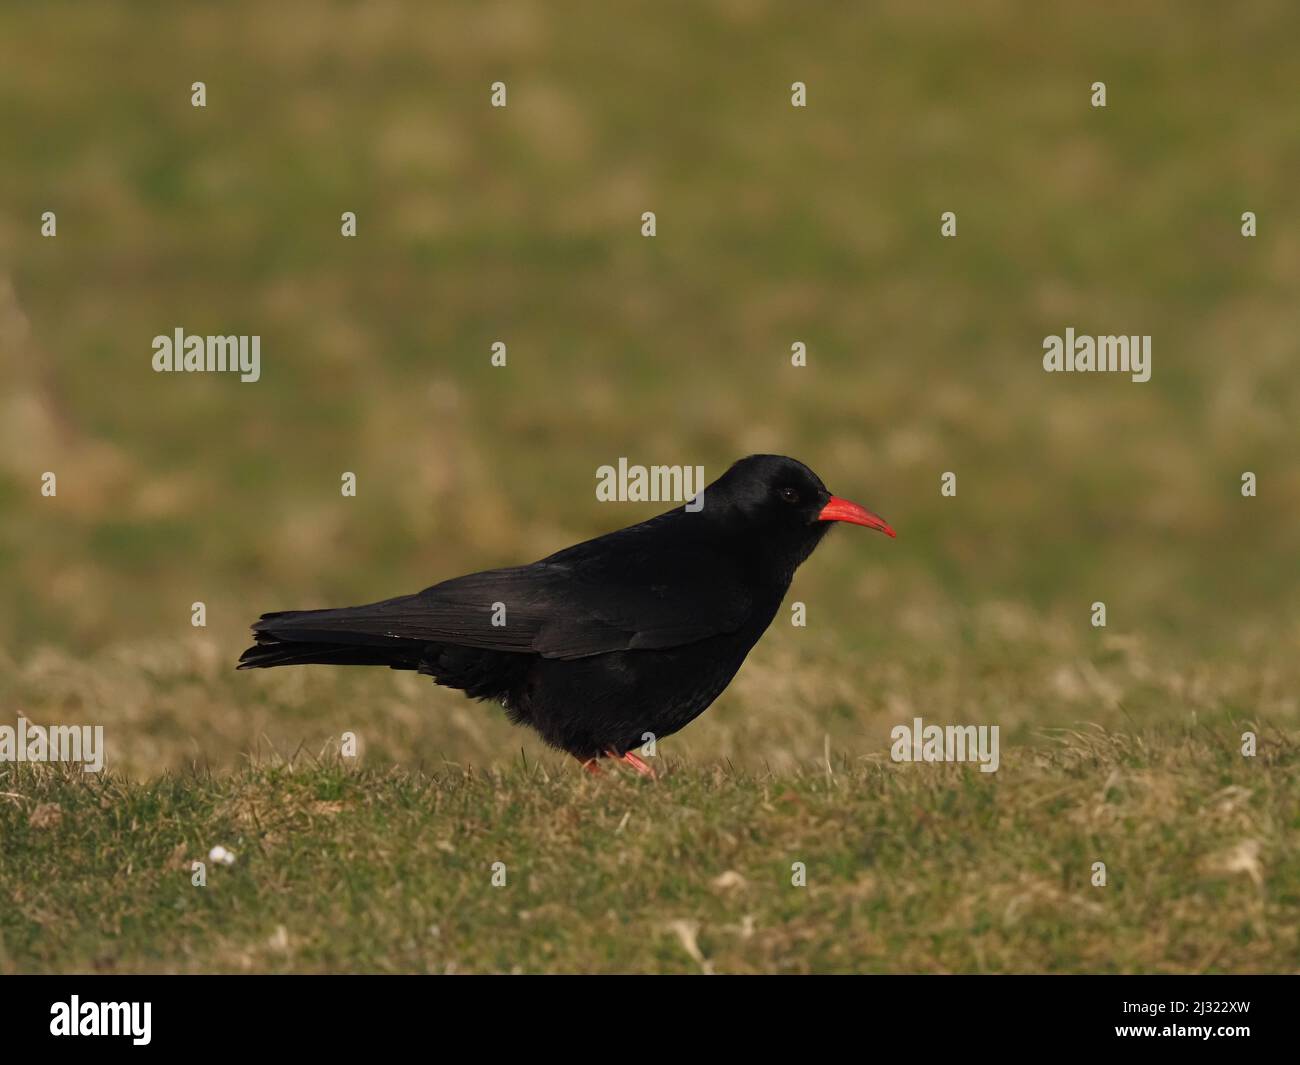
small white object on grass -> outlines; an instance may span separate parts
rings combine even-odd
[[[228,866],[233,865],[236,859],[235,854],[231,852],[221,845],[216,845],[209,851],[209,860],[213,862]]]

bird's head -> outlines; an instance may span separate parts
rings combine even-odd
[[[752,455],[736,462],[729,470],[704,490],[703,513],[767,544],[771,548],[792,558],[795,566],[806,559],[835,521],[875,528],[893,538],[896,534],[884,519],[857,504],[831,494],[813,471],[793,458],[774,455]]]

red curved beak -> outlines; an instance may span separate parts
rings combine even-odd
[[[897,535],[885,520],[855,503],[833,495],[818,515],[819,521],[841,521],[864,526],[881,531],[892,538]]]

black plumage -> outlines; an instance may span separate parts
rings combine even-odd
[[[630,752],[649,733],[660,739],[680,729],[710,705],[732,679],[749,651],[774,618],[796,569],[820,542],[832,521],[849,521],[894,533],[885,522],[862,508],[832,496],[813,472],[794,459],[757,454],[741,460],[706,489],[698,512],[679,507],[639,524],[576,545],[529,565],[485,571],[445,581],[421,592],[352,608],[266,613],[253,627],[256,643],[241,656],[239,669],[298,664],[377,665],[416,670],[474,698],[499,701],[515,723],[531,725],[550,744],[587,761],[607,754],[640,765]]]

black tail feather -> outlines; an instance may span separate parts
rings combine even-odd
[[[463,646],[435,640],[417,640],[374,631],[374,612],[370,607],[315,611],[288,611],[264,614],[253,626],[255,644],[244,651],[236,667],[240,670],[309,664],[380,666],[403,670],[417,670],[443,686],[462,690],[475,699],[502,699],[523,682],[534,658],[530,655]],[[348,629],[347,622],[356,620],[358,628]]]
[[[285,665],[313,664],[387,666],[396,669],[416,669],[419,665],[419,654],[416,648],[386,648],[335,642],[304,642],[280,639],[268,633],[257,632],[255,645],[246,649],[239,658],[238,669],[267,668]]]

